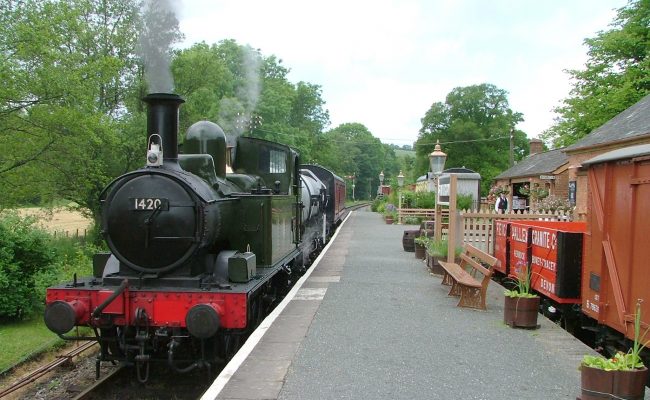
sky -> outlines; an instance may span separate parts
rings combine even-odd
[[[582,69],[587,59],[587,48],[583,42],[600,31],[609,29],[618,9],[628,4],[625,0],[376,0],[335,0],[323,1],[301,0],[182,0],[179,11],[180,29],[186,37],[179,47],[188,47],[197,42],[216,43],[227,38],[260,50],[263,56],[276,55],[291,71],[287,78],[294,83],[302,81],[320,86],[333,128],[343,123],[359,122],[384,143],[410,146],[417,139],[422,118],[434,102],[444,102],[446,96],[453,88],[488,83],[507,91],[511,110],[522,113],[525,120],[516,126],[533,139],[552,125],[555,117],[552,109],[570,94],[571,84],[566,69]]]

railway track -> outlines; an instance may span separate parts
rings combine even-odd
[[[112,370],[101,379],[88,386],[80,388],[76,397],[70,397],[76,400],[126,398],[136,398],[144,393],[149,393],[148,398],[168,397],[171,389],[163,382],[175,381],[175,385],[180,383],[181,397],[195,391],[198,397],[202,392],[200,381],[205,381],[204,389],[209,387],[210,381],[205,379],[205,375],[197,376],[190,374],[187,386],[183,385],[178,376],[172,376],[156,380],[152,383],[141,385],[135,382],[131,375],[132,369],[121,366]],[[69,352],[59,356],[53,361],[31,372],[0,391],[0,399],[36,381],[40,378],[53,371],[58,367],[70,362],[73,358],[94,347],[97,343],[93,341],[88,341]],[[367,206],[371,203],[360,203],[345,208],[347,213]],[[162,370],[153,375],[166,376],[166,371]],[[128,388],[123,390],[116,390],[116,388]],[[133,389],[133,393],[128,392]]]
[[[73,358],[94,347],[98,343],[93,341],[89,341],[81,344],[80,346],[65,354],[57,356],[55,360],[29,373],[0,391],[0,399],[24,387],[56,369],[58,367],[71,362]]]

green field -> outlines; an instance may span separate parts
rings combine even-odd
[[[0,375],[17,364],[30,358],[40,353],[63,343],[63,340],[47,329],[41,317],[37,315],[30,320],[18,322],[4,323],[0,326]]]

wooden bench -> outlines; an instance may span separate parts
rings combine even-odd
[[[486,293],[489,282],[493,272],[493,268],[497,261],[496,258],[469,244],[463,244],[463,251],[460,255],[460,264],[438,261],[444,270],[444,274],[442,284],[451,286],[449,296],[461,296],[457,306],[486,310]],[[483,276],[482,280],[476,279],[479,273]]]

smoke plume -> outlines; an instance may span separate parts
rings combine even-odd
[[[148,93],[172,93],[174,86],[170,66],[172,43],[179,39],[179,22],[173,4],[173,0],[145,0],[143,4],[143,26],[138,43],[138,53],[143,59],[145,70],[145,76],[148,86]]]
[[[227,133],[229,145],[233,145],[237,137],[250,128],[253,123],[259,123],[259,121],[253,121],[252,114],[256,107],[261,91],[261,80],[260,76],[261,58],[259,54],[249,46],[242,46],[241,66],[244,77],[241,84],[236,88],[235,97],[225,98],[220,100],[218,123]]]

